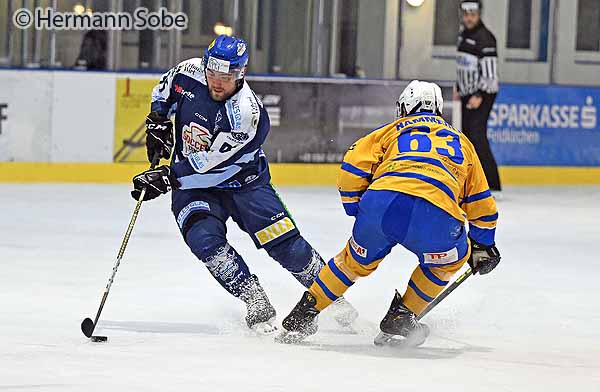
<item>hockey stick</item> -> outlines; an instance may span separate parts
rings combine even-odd
[[[107,336],[92,336],[106,301],[117,271],[123,256],[130,237],[137,219],[146,191],[146,187],[144,187],[141,192],[129,222],[129,224],[119,250],[116,261],[106,287],[98,310],[94,322],[89,318],[84,319],[81,324],[81,330],[85,336],[95,342],[102,342],[107,341]],[[153,157],[150,169],[154,169],[160,160],[160,156],[156,153]]]
[[[473,271],[470,267],[439,295],[417,316],[417,320],[420,320],[434,308],[444,299],[457,288],[469,277],[473,275]]]

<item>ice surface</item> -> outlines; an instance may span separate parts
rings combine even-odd
[[[81,319],[94,316],[134,203],[126,186],[76,185],[0,185],[0,391],[192,391],[431,391],[600,391],[600,257],[600,188],[508,188],[500,205],[500,223],[497,242],[504,261],[490,276],[474,276],[424,319],[433,328],[433,334],[423,347],[410,351],[376,348],[371,343],[396,287],[402,292],[417,258],[397,247],[373,275],[356,283],[347,295],[361,313],[357,334],[340,331],[324,313],[320,333],[300,346],[278,345],[268,337],[255,337],[243,326],[244,306],[226,294],[184,245],[170,211],[168,197],[144,204],[133,235],[109,297],[98,332],[109,335],[109,343],[90,343],[79,330]],[[328,259],[337,253],[349,236],[352,220],[344,215],[334,188],[282,188],[281,193],[305,236]],[[257,251],[245,234],[232,224],[228,238],[262,281],[281,317],[287,314],[304,289],[263,251]]]

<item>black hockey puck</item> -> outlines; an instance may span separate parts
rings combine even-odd
[[[105,336],[93,336],[90,338],[92,342],[105,342],[107,341],[107,337]]]

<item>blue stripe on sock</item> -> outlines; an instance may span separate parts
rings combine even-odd
[[[315,279],[315,281],[321,288],[328,298],[334,301],[338,299],[338,297],[333,294],[320,279],[318,276]]]
[[[335,264],[333,259],[330,259],[330,260],[327,265],[337,278],[344,283],[348,287],[352,286],[354,282],[351,281]]]
[[[444,281],[439,278],[431,272],[429,268],[425,267],[422,265],[420,265],[420,268],[424,275],[433,283],[439,286],[445,286],[449,283],[446,281]]]
[[[427,302],[430,302],[434,300],[434,298],[428,296],[420,290],[412,280],[410,280],[408,284],[415,292],[420,298]]]

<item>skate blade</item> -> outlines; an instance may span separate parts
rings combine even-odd
[[[380,332],[374,339],[374,345],[381,347],[408,348],[413,348],[417,347],[421,345],[425,342],[426,338],[421,336],[413,336],[408,338],[398,335],[389,334],[384,332]]]
[[[277,332],[278,328],[275,322],[275,317],[270,320],[265,322],[255,324],[251,329],[253,331],[257,334],[260,335],[271,335]]]
[[[294,331],[283,331],[275,337],[275,342],[283,344],[288,344],[292,345],[301,343],[305,338],[309,336],[308,334],[300,332]]]

